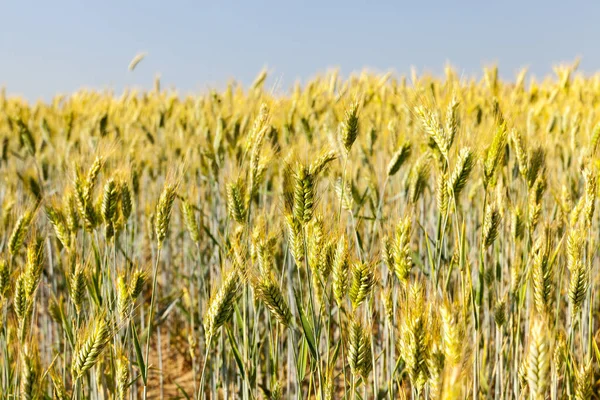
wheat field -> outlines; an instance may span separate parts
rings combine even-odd
[[[448,67],[443,77],[382,75],[366,72],[343,79],[334,70],[278,95],[267,87],[265,71],[247,88],[232,82],[224,89],[187,97],[160,88],[122,93],[81,91],[34,104],[0,94],[0,255],[0,382],[2,399],[446,399],[598,399],[600,388],[600,263],[599,254],[600,213],[596,211],[600,162],[600,75],[582,76],[573,64],[555,67],[555,75],[539,82],[521,71],[513,81],[500,80],[497,67],[485,68],[481,79],[466,79]]]

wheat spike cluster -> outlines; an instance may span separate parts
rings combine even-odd
[[[362,73],[343,78],[335,70],[278,93],[266,88],[268,74],[263,71],[249,88],[231,81],[224,90],[184,96],[172,90],[127,90],[120,94],[85,90],[34,103],[0,92],[0,399],[398,399],[600,399],[600,219],[597,184],[600,165],[600,75],[582,75],[574,64],[557,66],[554,74],[541,81],[521,71],[514,80],[500,79],[497,67],[484,68],[481,79],[467,78],[446,67],[444,76]]]

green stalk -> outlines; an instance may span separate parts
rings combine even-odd
[[[207,342],[205,350],[205,354],[200,378],[200,383],[199,385],[197,398],[200,400],[204,398],[204,384],[205,372],[211,345],[212,341],[212,336],[211,339]]]
[[[340,201],[337,218],[338,222],[340,221],[341,217],[342,208],[342,204],[344,200],[344,195],[346,176],[347,170],[347,166],[349,155],[347,151],[346,156],[344,163],[343,172],[343,176],[341,184],[341,192]]]
[[[340,332],[341,347],[342,355],[342,365],[344,381],[344,398],[347,398],[347,379],[346,366],[345,349],[345,345],[346,343],[344,339],[343,329],[341,315],[341,305],[339,305],[337,311],[338,321]]]
[[[154,310],[155,303],[156,299],[156,291],[158,270],[161,253],[161,247],[159,247],[157,253],[156,261],[153,270],[153,279],[151,297],[151,301],[148,319],[148,323],[146,339],[145,369],[144,373],[146,377],[146,383],[148,380],[149,362],[150,344],[152,329],[152,321]],[[147,398],[147,391],[148,387],[147,382],[144,386],[143,399],[146,400]]]
[[[308,263],[308,255],[307,234],[306,227],[303,227],[304,257],[307,276],[310,302],[309,302],[313,323],[313,327],[315,332],[316,358],[317,370],[319,386],[319,394],[321,399],[324,399],[324,388],[322,379],[320,349],[320,318],[318,319],[315,311],[313,291],[313,285],[312,272]]]
[[[378,224],[383,227],[382,215],[381,214],[385,193],[389,180],[389,175],[386,175],[386,178],[384,182],[383,187],[380,194],[376,213],[376,217],[372,225],[371,233],[369,243],[369,253],[371,252],[377,230]]]

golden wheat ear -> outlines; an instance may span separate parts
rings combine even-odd
[[[496,131],[491,144],[487,149],[483,163],[484,174],[483,179],[484,187],[487,187],[493,179],[496,170],[504,155],[508,136],[505,123],[501,123],[496,127]]]
[[[181,206],[182,212],[184,217],[185,225],[192,240],[196,243],[200,243],[200,225],[195,215],[195,210],[193,205],[186,200],[181,201]]]
[[[448,143],[448,147],[450,148],[454,142],[458,132],[460,120],[459,119],[459,111],[458,109],[460,104],[456,93],[453,93],[451,100],[448,104],[446,112],[445,128],[445,132]]]
[[[446,361],[452,366],[458,365],[461,360],[463,352],[463,344],[462,342],[464,338],[458,321],[450,303],[445,302],[440,309],[440,313],[442,324],[442,335],[443,349]]]
[[[60,208],[56,206],[45,206],[45,212],[47,217],[54,229],[55,234],[57,238],[61,244],[67,251],[71,251],[71,236],[67,225],[65,216]]]
[[[213,337],[221,326],[231,318],[234,310],[234,305],[239,294],[240,284],[240,279],[239,274],[235,271],[231,271],[225,278],[221,286],[216,292],[210,302],[204,317],[204,323],[206,342],[210,343]]]
[[[56,372],[54,368],[51,368],[49,372],[50,378],[52,382],[52,389],[54,398],[61,400],[71,400],[71,395],[67,391],[62,377]]]
[[[441,216],[446,215],[448,210],[449,204],[449,191],[448,172],[441,172],[438,176],[437,182],[436,193],[436,199],[438,210]]]
[[[26,347],[21,353],[21,365],[20,369],[21,373],[20,379],[21,389],[20,387],[21,398],[29,400],[39,398],[41,385],[40,378],[39,354],[37,351],[31,350]]]
[[[575,400],[584,400],[593,399],[595,387],[595,364],[590,358],[588,361],[583,363],[577,372],[576,375]]]
[[[117,282],[117,291],[116,289],[117,297],[117,312],[121,321],[125,320],[128,316],[129,311],[131,303],[131,299],[124,275],[119,275]]]
[[[72,368],[73,379],[79,379],[91,368],[98,362],[104,350],[108,345],[114,333],[110,323],[106,321],[104,316],[100,315],[84,330],[80,332],[81,334],[74,353]]]
[[[161,194],[156,208],[155,231],[158,248],[162,248],[163,243],[167,235],[173,204],[175,200],[177,188],[177,184],[169,183],[165,185],[165,186]]]
[[[527,384],[533,399],[542,399],[546,398],[549,383],[550,373],[550,348],[545,330],[545,325],[541,320],[537,320],[532,326],[529,337],[530,337],[529,351],[526,362],[527,367]]]
[[[393,262],[393,271],[400,282],[404,285],[407,283],[413,264],[411,253],[411,243],[412,225],[410,216],[407,216],[400,220],[397,226],[395,239],[391,245],[391,254]]]
[[[348,245],[345,236],[342,236],[339,241],[334,254],[332,273],[333,281],[333,293],[338,306],[341,306],[348,291],[348,279],[350,267],[348,256]]]
[[[128,391],[130,378],[129,369],[130,362],[126,357],[124,349],[120,348],[116,351],[117,356],[116,359],[116,376],[115,380],[116,382],[117,396],[118,400],[126,400],[128,397]]]
[[[584,178],[585,182],[585,196],[584,215],[586,226],[591,226],[592,221],[595,209],[595,204],[597,193],[597,177],[595,173],[588,169],[585,169],[583,173]]]
[[[434,112],[422,106],[418,106],[415,110],[415,113],[419,118],[425,132],[433,141],[435,146],[446,160],[448,159],[448,153],[451,143],[450,138],[439,120],[439,116]]]
[[[430,160],[431,154],[426,152],[414,164],[408,176],[407,185],[407,191],[409,202],[415,205],[422,195],[426,187],[430,170]]]

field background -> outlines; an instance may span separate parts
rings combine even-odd
[[[514,82],[499,80],[497,68],[485,68],[482,79],[467,79],[448,68],[443,77],[360,74],[343,80],[333,71],[276,96],[265,86],[266,72],[246,89],[232,82],[225,90],[185,97],[161,88],[158,79],[152,91],[122,93],[82,91],[31,104],[4,94],[0,95],[0,250],[0,300],[3,323],[0,329],[0,379],[2,398],[117,399],[138,398],[369,398],[596,398],[599,388],[598,241],[600,225],[597,203],[598,146],[600,138],[600,77],[577,75],[575,65],[557,66],[553,77],[538,83],[522,71]]]

